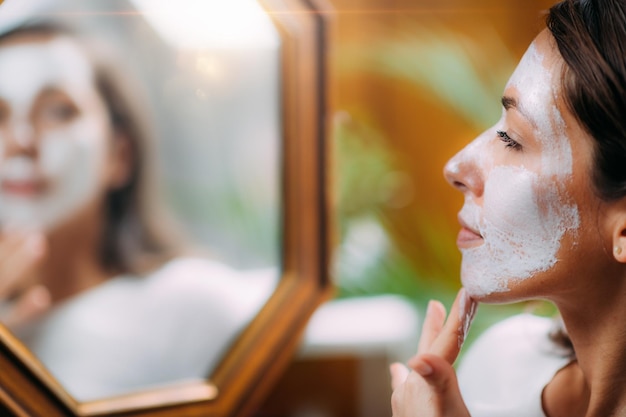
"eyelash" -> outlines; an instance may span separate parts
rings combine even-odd
[[[511,148],[514,150],[521,150],[522,148],[521,144],[520,144],[509,136],[507,132],[498,130],[497,134],[500,138],[501,141],[505,143],[506,148]]]

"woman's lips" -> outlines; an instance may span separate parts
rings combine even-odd
[[[483,238],[477,231],[472,228],[468,227],[466,222],[459,218],[459,222],[461,226],[460,230],[457,237],[457,246],[460,248],[467,248],[479,245],[483,243]]]
[[[1,187],[3,194],[8,195],[27,197],[35,196],[41,192],[42,186],[40,182],[36,181],[25,181],[5,180],[1,182]]]
[[[457,246],[463,248],[475,246],[479,245],[483,243],[483,238],[478,234],[470,229],[466,228],[467,227],[462,227],[458,234],[457,239]]]

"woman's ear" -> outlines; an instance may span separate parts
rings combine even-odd
[[[613,242],[612,251],[612,255],[618,262],[622,263],[626,263],[626,212],[624,212],[619,215],[617,221],[614,226],[612,244]]]
[[[130,179],[134,159],[133,150],[131,146],[130,141],[125,133],[116,132],[113,136],[110,151],[108,169],[109,173],[108,178],[108,182],[109,188],[113,190],[118,189],[127,184]]]

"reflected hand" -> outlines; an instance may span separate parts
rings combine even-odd
[[[39,233],[5,232],[0,237],[0,304],[4,304],[0,313],[0,321],[9,328],[14,328],[38,316],[47,310],[51,303],[49,292],[45,287],[37,283],[38,273],[47,250],[44,236]]]
[[[452,366],[457,357],[476,309],[477,304],[467,294],[465,290],[461,288],[446,321],[446,308],[438,300],[429,303],[420,339],[417,354],[409,360],[410,370],[402,364],[395,363],[390,366],[393,392],[391,404],[394,417],[469,417],[469,413],[461,396],[455,371]]]

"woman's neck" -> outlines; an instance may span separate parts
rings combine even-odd
[[[582,294],[576,302],[571,302],[577,297],[568,297],[568,302],[556,302],[575,350],[578,363],[583,376],[579,381],[586,386],[585,390],[589,395],[586,417],[594,417],[616,415],[626,415],[626,330],[622,324],[626,314],[626,276],[618,279],[601,277]]]
[[[49,290],[53,304],[84,291],[101,283],[110,277],[101,264],[99,253],[103,226],[102,215],[94,209],[81,213],[70,221],[48,234],[48,249],[46,259],[43,266],[41,281]]]

